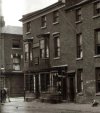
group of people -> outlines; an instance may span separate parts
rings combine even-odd
[[[2,88],[0,94],[1,98],[0,96],[1,100],[1,103],[4,103],[8,100],[6,100],[7,98],[10,103],[10,99],[8,93],[8,89],[7,88],[3,88],[3,90]]]

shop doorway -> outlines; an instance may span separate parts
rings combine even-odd
[[[68,94],[70,102],[74,102],[75,100],[75,74],[73,73],[69,74],[68,75],[68,83],[69,95]]]

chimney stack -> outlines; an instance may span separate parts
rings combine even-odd
[[[66,3],[65,2],[67,1],[65,0],[58,0],[58,2]]]

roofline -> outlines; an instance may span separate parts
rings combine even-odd
[[[60,6],[66,4],[60,1],[57,2],[49,6],[47,6],[47,7],[37,11],[33,12],[23,15],[23,17],[18,21],[22,21],[22,22],[33,17],[35,17],[47,11],[56,7],[56,6]]]
[[[98,2],[100,0],[84,0],[80,2],[69,7],[67,7],[66,6],[65,11],[67,11],[71,9],[75,8],[82,5],[93,2]]]

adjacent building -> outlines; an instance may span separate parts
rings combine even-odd
[[[0,41],[0,84],[1,84],[0,88],[4,88],[4,87],[8,88],[9,92],[9,94],[11,97],[16,96],[23,96],[24,94],[24,82],[23,65],[23,42],[22,29],[21,27],[9,26],[4,26],[2,29],[2,31]]]
[[[94,99],[100,99],[99,95],[100,91],[100,77],[99,79],[100,71],[100,49],[99,45],[100,35],[100,0],[70,0],[63,1],[65,0],[59,0],[58,2],[41,10],[24,15],[21,20],[23,23],[23,27],[24,49],[24,84],[26,95],[30,95],[37,98],[43,96],[43,95],[47,96],[47,95],[52,93],[56,95],[60,92],[62,99],[67,101],[83,103],[90,102]]]

